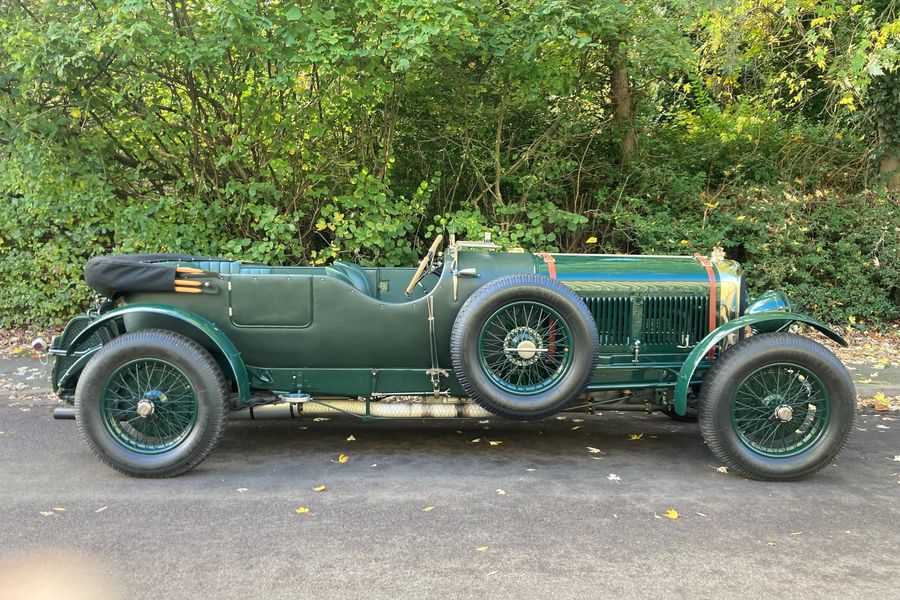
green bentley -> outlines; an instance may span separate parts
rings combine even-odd
[[[221,440],[228,418],[298,417],[342,413],[365,419],[403,417],[540,419],[562,411],[633,410],[662,412],[677,420],[697,420],[709,449],[734,472],[753,479],[790,480],[809,476],[831,463],[845,445],[854,419],[855,391],[846,369],[827,348],[788,329],[800,323],[845,346],[845,340],[828,326],[794,311],[784,293],[771,290],[749,301],[741,267],[721,254],[686,256],[579,255],[503,251],[488,239],[472,242],[451,240],[445,250],[440,235],[417,267],[379,268],[338,261],[330,266],[271,266],[207,257],[156,254],[97,257],[86,264],[85,280],[101,296],[93,310],[72,320],[52,344],[54,389],[65,404],[54,416],[74,419],[89,448],[112,469],[140,478],[177,475],[199,464]]]

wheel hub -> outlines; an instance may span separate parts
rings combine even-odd
[[[143,398],[138,402],[136,407],[136,411],[138,415],[144,418],[149,418],[154,414],[155,410],[155,405],[151,399]]]
[[[783,405],[779,405],[775,410],[775,417],[782,422],[786,422],[790,421],[793,417],[793,409],[789,406]]]
[[[526,366],[539,359],[538,344],[541,340],[540,334],[535,330],[529,327],[522,326],[512,329],[506,336],[504,342],[508,359],[515,364],[519,366]]]

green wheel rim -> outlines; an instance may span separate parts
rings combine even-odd
[[[573,353],[571,332],[559,313],[547,305],[532,301],[520,301],[503,306],[488,318],[480,331],[478,341],[478,357],[482,369],[492,382],[503,390],[515,394],[528,395],[542,392],[557,383],[566,374]]]
[[[160,359],[139,359],[125,364],[117,369],[108,380],[100,399],[100,413],[107,430],[117,443],[131,450],[144,454],[158,454],[171,450],[183,442],[193,430],[197,421],[198,405],[194,389],[186,375],[175,365]]]
[[[754,452],[768,457],[783,458],[797,455],[811,448],[822,436],[827,428],[831,409],[830,398],[824,385],[814,373],[798,365],[786,363],[765,366],[751,373],[738,384],[731,402],[731,420],[734,430],[743,444]]]

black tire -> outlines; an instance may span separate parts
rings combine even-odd
[[[855,415],[855,389],[847,370],[827,348],[805,337],[789,333],[771,333],[751,336],[729,349],[713,364],[704,380],[700,394],[699,417],[701,432],[711,451],[732,471],[751,479],[775,481],[789,481],[811,476],[831,463],[846,445]],[[751,383],[771,380],[773,388],[793,390],[790,394],[783,392],[753,395]],[[733,411],[744,411],[744,417],[736,418]],[[769,428],[761,433],[749,429],[758,427]],[[780,415],[778,410],[786,405],[790,410]],[[785,446],[773,450],[777,440]],[[785,374],[784,381],[779,377],[776,384],[775,375]]]
[[[104,464],[121,473],[140,478],[162,478],[178,475],[194,467],[206,458],[224,434],[230,407],[228,389],[221,371],[214,359],[203,347],[183,335],[163,330],[147,329],[123,335],[106,344],[91,358],[80,377],[75,396],[78,430],[90,448]],[[152,362],[174,367],[172,373],[180,373],[188,385],[193,413],[192,424],[184,425],[182,434],[174,439],[171,448],[164,446],[150,454],[126,445],[130,438],[138,446],[151,438],[131,425],[131,421],[142,422],[135,417],[127,421],[122,417],[110,418],[103,399],[112,379],[124,369],[143,367]],[[162,407],[167,398],[163,395],[156,401]],[[125,413],[125,409],[114,408],[117,412]]]
[[[532,274],[517,274],[498,278],[478,289],[464,304],[457,316],[451,332],[451,356],[455,374],[467,394],[488,411],[506,418],[522,420],[540,419],[563,410],[582,394],[594,373],[599,354],[599,338],[592,316],[581,298],[558,281]],[[510,391],[512,384],[499,383],[490,367],[485,366],[480,345],[484,329],[495,316],[518,305],[547,308],[547,323],[552,321],[553,341],[557,331],[561,337],[558,345],[552,341],[547,342],[549,350],[524,358],[517,352],[509,353],[510,361],[542,363],[541,367],[550,373],[533,391]],[[526,327],[515,327],[519,330],[538,331]],[[531,365],[522,365],[523,370]]]

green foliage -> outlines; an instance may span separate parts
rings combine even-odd
[[[0,327],[34,321],[55,323],[83,307],[91,295],[80,281],[82,264],[92,255],[110,252],[186,252],[267,262],[323,264],[337,258],[368,264],[410,264],[452,220],[459,236],[479,237],[488,229],[500,243],[532,250],[642,252],[707,250],[716,241],[747,263],[753,286],[785,287],[819,316],[831,318],[897,319],[897,197],[879,182],[877,159],[898,151],[897,41],[900,25],[890,0],[749,0],[713,5],[691,2],[532,0],[350,0],[262,3],[245,0],[49,0],[38,2],[0,1]],[[619,53],[630,84],[625,98],[613,96],[613,50]],[[621,151],[626,137],[635,141],[633,154]]]

